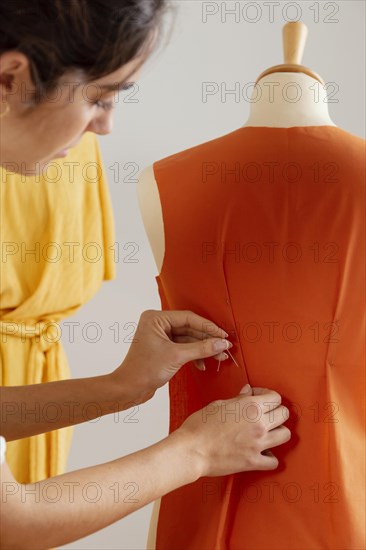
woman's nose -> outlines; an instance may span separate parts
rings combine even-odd
[[[87,131],[91,131],[99,135],[106,135],[111,133],[113,128],[113,117],[112,112],[107,112],[94,118],[91,122]]]

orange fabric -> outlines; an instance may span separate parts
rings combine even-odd
[[[237,395],[245,383],[277,390],[292,413],[286,424],[292,431],[292,441],[273,450],[281,463],[276,471],[249,472],[215,478],[203,478],[163,497],[157,529],[157,550],[285,550],[364,549],[365,429],[365,141],[339,128],[324,126],[287,128],[247,127],[157,162],[154,167],[163,213],[165,237],[165,256],[161,274],[156,278],[163,309],[189,309],[211,320],[227,331],[234,346],[231,350],[239,368],[229,359],[222,363],[218,372],[216,359],[205,360],[207,370],[201,373],[190,362],[170,382],[170,431],[175,430],[187,416],[216,399],[225,399]]]

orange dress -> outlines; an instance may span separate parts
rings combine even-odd
[[[365,280],[365,140],[331,125],[285,128],[245,127],[155,163],[154,169],[162,206],[165,236],[165,255],[161,273],[156,278],[163,309],[189,309],[211,320],[227,331],[234,346],[231,351],[239,367],[230,358],[220,364],[213,358],[205,360],[207,371],[201,372],[190,362],[170,381],[170,431],[177,429],[187,416],[214,400],[232,398],[246,384],[278,390],[291,415],[286,424],[293,432],[290,442],[273,449],[281,464],[275,471],[246,472],[215,478],[204,477],[163,497],[157,528],[156,550],[362,550],[366,548],[365,533]]]

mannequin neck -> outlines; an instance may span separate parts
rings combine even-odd
[[[322,84],[315,79],[303,73],[273,73],[262,78],[257,84],[253,92],[250,104],[250,115],[244,126],[290,127],[295,126],[320,126],[325,125],[336,126],[330,117],[328,109],[327,94]]]

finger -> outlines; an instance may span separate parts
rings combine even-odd
[[[267,388],[263,388],[253,387],[253,396],[256,396],[255,402],[259,404],[265,412],[270,411],[278,407],[281,403],[282,399],[281,395],[277,392],[273,390]]]
[[[190,361],[212,357],[216,355],[220,352],[224,351],[233,346],[228,340],[220,339],[208,338],[210,339],[203,340],[199,342],[187,343],[176,344],[177,348],[179,348],[179,352],[180,356],[179,360],[180,366]]]
[[[198,359],[194,361],[193,362],[198,370],[203,371],[207,370],[203,359]]]
[[[201,371],[205,371],[206,370],[206,366],[205,363],[203,359],[198,359],[194,361],[193,362],[197,369]],[[222,361],[227,360],[229,356],[225,353],[223,353],[224,358],[220,360]]]
[[[253,394],[256,395],[262,395],[270,391],[268,388],[260,387],[253,387]]]
[[[174,328],[174,335],[177,336],[184,336],[184,335],[193,337],[197,339],[197,340],[201,340],[209,337],[211,335],[206,332],[189,327],[177,327],[179,328]]]
[[[267,451],[267,450],[262,452],[259,456],[257,464],[255,466],[255,470],[273,470],[277,468],[279,464],[278,460],[273,453]]]
[[[257,414],[258,419],[262,417],[264,414],[274,410],[281,404],[281,395],[274,391],[266,389],[264,394],[256,395],[255,396],[254,391],[258,388],[252,388],[254,395],[250,396],[251,395],[241,393],[233,398],[226,400],[231,403],[238,401],[243,405],[243,401],[245,403],[245,407],[257,407],[259,410]],[[251,411],[247,411],[247,415],[251,416]],[[253,412],[253,417],[255,417],[255,412]]]
[[[172,338],[173,341],[182,343],[191,342],[195,342],[200,340],[207,339],[209,335],[201,331],[191,328],[179,328],[174,330],[174,335]],[[225,361],[229,356],[225,353],[220,353],[212,357],[220,361]]]
[[[200,339],[196,340],[198,339],[192,337],[181,335],[183,336],[174,336],[174,342],[179,343],[195,342],[200,341]],[[222,352],[212,357],[214,358],[222,361],[228,358],[229,356],[224,352]]]
[[[281,425],[288,420],[289,416],[289,411],[287,407],[280,405],[276,409],[266,412],[263,416],[263,421],[268,431],[276,428]]]
[[[184,328],[190,328],[207,334],[213,337],[223,338],[229,336],[226,332],[211,321],[188,310],[178,311],[165,310],[162,313],[165,319],[169,322],[172,333],[174,333],[175,329]]]
[[[291,432],[286,426],[280,426],[268,432],[267,435],[263,439],[263,443],[266,449],[275,447],[283,444],[287,442],[291,439]]]

